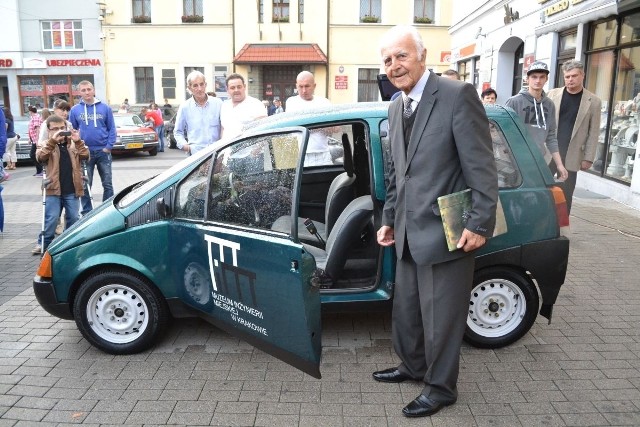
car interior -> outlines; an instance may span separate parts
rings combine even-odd
[[[362,122],[353,122],[309,129],[328,135],[332,161],[319,165],[305,166],[302,172],[298,214],[292,228],[291,211],[301,134],[271,135],[253,137],[222,149],[213,160],[208,159],[178,186],[174,211],[177,218],[221,222],[297,236],[305,249],[315,257],[318,270],[316,274],[323,288],[340,289],[371,287],[375,285],[378,258],[380,250],[375,240],[374,215],[374,201],[371,195],[371,176],[366,124]]]

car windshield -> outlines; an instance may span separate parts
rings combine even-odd
[[[142,120],[136,115],[115,115],[114,120],[116,124],[116,127],[133,126],[139,126],[143,124]]]

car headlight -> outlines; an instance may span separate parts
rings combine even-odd
[[[121,136],[117,135],[116,138],[116,143],[120,144],[121,142]]]
[[[144,140],[147,141],[155,141],[157,138],[155,133],[148,133],[144,135]]]

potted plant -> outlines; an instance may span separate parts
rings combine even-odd
[[[185,23],[203,22],[203,16],[199,15],[183,15],[182,18],[182,22]]]
[[[146,15],[136,15],[138,16],[133,16],[132,21],[134,23],[151,23],[151,17]]]
[[[369,15],[365,15],[365,16],[361,18],[361,22],[366,23],[378,23],[380,19],[378,16]]]
[[[414,23],[429,24],[430,24],[433,22],[431,18],[427,17],[414,17]]]
[[[289,21],[289,16],[277,17],[278,16],[274,17],[273,22],[279,22],[288,23]]]

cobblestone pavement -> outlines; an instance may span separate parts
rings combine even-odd
[[[640,254],[640,213],[613,201],[578,191],[572,214],[570,264],[566,282],[560,293],[551,325],[540,317],[529,334],[515,344],[501,350],[480,350],[465,346],[462,353],[458,403],[429,418],[417,420],[404,419],[399,410],[420,392],[419,384],[380,384],[371,379],[372,371],[398,363],[390,344],[390,318],[388,313],[333,314],[323,317],[323,339],[322,380],[314,379],[199,320],[177,320],[159,346],[140,355],[114,357],[95,350],[82,338],[73,322],[54,319],[37,305],[30,284],[38,262],[30,253],[40,228],[42,210],[38,179],[32,177],[33,167],[21,167],[14,173],[3,194],[7,215],[4,233],[0,237],[0,426],[89,424],[94,425],[153,425],[384,426],[407,425],[436,426],[579,426],[640,425],[640,282],[637,271]],[[144,155],[114,160],[115,189],[155,174],[181,158],[181,153],[173,149],[149,159]],[[94,185],[94,198],[101,201],[99,180]]]

